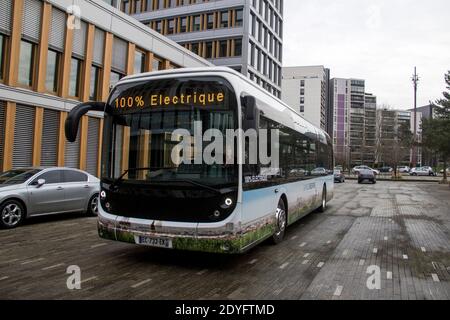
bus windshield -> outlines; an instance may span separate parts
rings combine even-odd
[[[229,83],[218,77],[183,78],[127,83],[118,86],[111,95],[109,102],[111,112],[105,116],[105,128],[102,178],[112,183],[131,184],[166,184],[187,186],[193,189],[211,190],[238,186],[238,165],[227,165],[225,160],[220,164],[206,164],[202,161],[196,161],[196,155],[203,155],[202,151],[211,143],[202,141],[204,133],[211,129],[219,130],[225,138],[227,129],[237,129],[237,103],[235,94]],[[189,146],[181,151],[173,149],[182,142]],[[190,135],[179,135],[180,128]],[[218,154],[215,158],[226,157],[226,154]]]

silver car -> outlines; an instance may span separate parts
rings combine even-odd
[[[83,171],[74,169],[56,167],[50,168],[36,167],[34,168],[24,168],[11,170],[0,174],[0,227],[7,228],[16,228],[26,217],[51,214],[75,212],[86,212],[92,215],[96,215],[98,211],[98,198],[100,187],[99,179]]]

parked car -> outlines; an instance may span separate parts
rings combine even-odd
[[[394,170],[393,169],[392,167],[383,167],[379,169],[379,172],[384,173],[390,173]]]
[[[324,168],[318,167],[320,168],[315,168],[315,169],[311,171],[311,175],[314,176],[323,176],[328,175],[328,171]]]
[[[352,169],[352,171],[354,174],[358,174],[361,170],[371,170],[375,175],[379,175],[380,173],[380,171],[373,169],[367,166],[363,166],[365,165],[361,166],[357,166]]]
[[[367,169],[363,169],[358,172],[358,183],[360,184],[364,182],[366,180],[374,184],[376,183],[376,175],[373,170]]]
[[[399,166],[398,169],[399,172],[402,173],[410,173],[411,169],[409,166]]]
[[[423,167],[415,168],[411,169],[410,174],[412,176],[436,176],[436,174],[431,167],[425,166]]]
[[[0,174],[0,227],[7,228],[15,228],[27,218],[33,216],[62,213],[75,212],[86,212],[95,216],[98,212],[98,198],[100,187],[100,181],[95,177],[83,171],[74,169],[57,167],[48,168],[40,167],[24,168],[11,170]]]
[[[450,174],[450,168],[447,168],[446,170],[447,174]],[[440,174],[444,174],[444,169],[442,169],[441,171],[440,169]]]
[[[335,182],[344,183],[345,181],[345,174],[344,176],[343,171],[339,170],[334,170],[334,180]]]

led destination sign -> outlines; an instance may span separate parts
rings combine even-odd
[[[195,105],[200,106],[215,105],[223,103],[225,99],[225,94],[222,92],[200,93],[195,92],[192,94],[168,95],[160,94],[150,94],[145,97],[141,95],[131,96],[125,96],[119,97],[114,100],[114,105],[115,109],[136,108],[142,109],[147,108],[154,108],[167,106],[186,105]]]

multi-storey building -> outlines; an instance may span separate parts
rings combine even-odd
[[[105,101],[112,85],[125,75],[142,72],[181,67],[210,66],[210,63],[100,0],[77,0],[75,6],[65,7],[73,1],[57,0],[1,0],[0,5],[0,172],[16,167],[39,166],[64,166],[84,169],[95,175],[99,174],[99,160],[101,152],[103,122],[101,114],[91,112],[82,118],[77,140],[73,143],[65,142],[64,123],[68,112],[78,103],[92,100]]]
[[[137,0],[121,0],[120,9],[155,30],[216,65],[221,66],[227,66],[239,71],[281,99],[281,76],[283,37],[283,0]]]
[[[414,117],[413,112],[409,111],[386,109],[377,110],[377,140],[376,153],[377,163],[384,165],[391,165],[394,160],[399,164],[406,165],[410,165],[412,162],[413,153],[411,148],[405,147],[402,142],[398,142],[401,137],[400,130],[405,129],[409,130],[412,134],[414,131]],[[422,113],[417,112],[417,128],[418,142],[420,142],[422,138],[421,126],[422,122]],[[417,163],[422,163],[422,152],[421,148],[417,148]]]
[[[306,119],[318,127],[322,128],[323,130],[328,131],[328,123],[333,120],[329,116],[329,111],[330,107],[329,100],[329,85],[330,71],[322,66],[307,66],[303,67],[283,67],[282,90],[282,100],[289,105],[297,110]],[[332,131],[328,133],[332,136]]]
[[[376,97],[365,92],[365,81],[357,79],[331,79],[330,84],[331,105],[334,114],[333,119],[333,136],[336,160],[338,164],[350,166],[364,164],[369,165],[373,165],[375,161],[375,153],[376,103]]]

